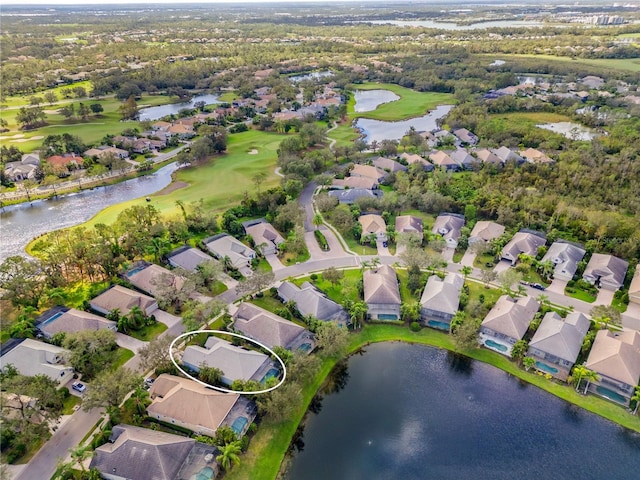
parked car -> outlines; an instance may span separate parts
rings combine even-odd
[[[82,393],[86,391],[86,386],[83,384],[79,382],[74,382],[72,385],[72,389],[80,393]]]
[[[384,248],[387,248],[388,247],[388,243],[387,241],[383,241],[382,245],[383,245]]]
[[[532,283],[529,285],[533,288],[544,291],[547,288],[542,285],[538,283]]]

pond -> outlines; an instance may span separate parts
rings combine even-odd
[[[387,479],[454,480],[506,480],[534,478],[538,480],[619,479],[636,477],[640,464],[640,435],[567,403],[494,367],[428,346],[397,343],[384,343],[368,346],[362,355],[355,355],[329,379],[328,389],[334,391],[313,402],[304,430],[293,445],[301,450],[294,454],[286,479],[294,480],[336,479],[343,480]]]
[[[355,103],[354,108],[354,112],[366,112],[375,110],[380,105],[398,100],[401,98],[391,91],[379,89],[380,90],[372,90],[364,91],[358,90],[354,92]]]
[[[386,139],[393,140],[400,140],[413,125],[417,132],[434,130],[438,128],[436,121],[441,118],[445,117],[453,107],[453,105],[440,105],[430,112],[423,116],[395,122],[390,122],[370,119],[360,118],[355,122],[355,127],[361,131],[364,136],[364,140],[368,143],[375,141],[379,142]]]
[[[190,101],[186,102],[162,105],[153,107],[148,107],[140,109],[140,120],[158,120],[166,116],[174,114],[178,114],[181,110],[186,109],[195,108],[194,105],[198,102],[205,102],[206,105],[220,103],[218,95],[210,94],[194,96]]]
[[[294,83],[298,83],[305,80],[315,80],[335,75],[330,71],[316,71],[318,72],[313,72],[306,74],[300,75],[296,75],[289,77],[290,82]]]
[[[580,124],[569,122],[558,122],[554,123],[537,124],[537,127],[559,133],[572,140],[578,140],[589,141],[598,136],[594,131]]]
[[[4,207],[0,212],[0,228],[2,232],[2,239],[0,251],[0,262],[13,255],[25,255],[25,247],[34,238],[52,231],[80,224],[90,219],[99,212],[108,206],[137,198],[157,192],[171,183],[171,175],[177,168],[176,163],[172,163],[149,175],[139,177],[116,184],[49,199],[41,200]]]
[[[353,23],[368,23],[380,25],[390,24],[403,27],[416,27],[431,28],[447,30],[473,30],[493,28],[506,28],[529,27],[542,27],[546,24],[536,21],[510,20],[499,20],[475,23],[464,25],[460,25],[450,22],[441,22],[429,20],[408,21],[396,20],[377,20],[375,21],[358,21]]]

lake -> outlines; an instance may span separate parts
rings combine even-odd
[[[364,136],[364,139],[368,144],[375,140],[379,142],[386,139],[393,140],[400,140],[412,126],[418,131],[429,131],[438,128],[436,121],[441,118],[445,117],[453,107],[453,105],[441,105],[423,116],[395,122],[391,122],[362,118],[357,119],[354,126],[361,131]]]
[[[311,72],[307,74],[296,75],[289,77],[289,81],[293,83],[298,83],[305,80],[315,80],[335,75],[330,71],[319,71],[315,72]]]
[[[353,23],[369,23],[379,25],[390,24],[403,27],[416,27],[431,28],[456,31],[461,30],[473,30],[493,28],[506,28],[529,27],[542,27],[546,25],[542,22],[534,21],[512,20],[499,20],[475,23],[464,25],[460,25],[450,22],[441,22],[428,20],[418,21],[386,20],[374,21],[359,21]]]
[[[171,183],[171,175],[177,168],[177,163],[172,163],[151,174],[124,181],[117,184],[96,188],[62,196],[4,207],[0,212],[0,226],[2,233],[2,241],[0,247],[0,263],[10,256],[17,255],[25,255],[24,247],[34,238],[52,231],[77,225],[88,220],[108,206],[155,193]]]
[[[355,103],[354,108],[354,112],[366,112],[375,110],[380,105],[398,100],[401,98],[391,91],[379,89],[377,90],[366,90],[368,91],[356,90],[354,94]]]
[[[291,480],[363,480],[367,479],[386,480],[502,480],[525,479],[548,480],[621,479],[637,477],[640,466],[640,435],[567,403],[494,367],[428,346],[399,343],[384,343],[368,346],[363,354],[351,356],[342,371],[334,372],[327,388],[337,391],[312,404],[313,413],[308,414],[303,434],[293,445],[303,449],[295,454],[287,476]]]
[[[139,120],[158,120],[166,116],[174,114],[178,114],[181,110],[195,108],[194,105],[198,102],[205,102],[206,105],[220,103],[219,99],[219,95],[209,94],[194,96],[190,101],[178,103],[162,105],[153,107],[148,107],[140,109],[140,113]]]
[[[557,122],[555,123],[538,124],[537,127],[559,133],[572,140],[578,140],[589,141],[598,136],[594,131],[580,124],[569,122]]]

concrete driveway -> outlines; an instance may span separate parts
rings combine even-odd
[[[164,324],[169,328],[170,328],[176,324],[181,322],[181,317],[173,315],[165,311],[161,310],[157,310],[152,314],[155,316],[156,320]]]
[[[274,272],[282,269],[286,267],[281,263],[279,259],[275,253],[272,254],[269,254],[265,255],[265,259],[267,260],[271,267]]]
[[[148,342],[145,342],[119,332],[116,332],[116,341],[119,347],[125,348],[132,351],[137,354],[139,350],[148,344]]]
[[[467,250],[463,256],[460,262],[461,265],[466,266],[473,267],[474,259],[475,261],[476,254],[474,253],[469,250]]]
[[[614,297],[614,291],[604,289],[600,289],[596,299],[593,303],[593,305],[611,305]]]
[[[547,288],[546,291],[548,291],[564,295],[564,293],[566,286],[568,282],[565,280],[555,278],[552,282]]]
[[[498,274],[506,270],[511,267],[511,263],[510,262],[505,260],[501,260],[494,268],[494,272],[498,273]]]
[[[378,256],[382,257],[386,257],[391,256],[391,254],[388,248],[389,247],[385,247],[383,242],[379,240],[377,242],[376,241],[377,245]]]
[[[447,247],[441,252],[443,259],[448,263],[452,263],[455,250],[455,249]]]

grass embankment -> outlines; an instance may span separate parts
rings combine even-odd
[[[358,139],[360,135],[356,130],[352,128],[351,124],[348,120],[346,123],[339,124],[336,128],[327,133],[327,137],[331,140],[336,140],[335,146],[339,147],[352,145],[354,141]]]
[[[178,208],[175,202],[180,199],[186,204],[203,199],[205,207],[214,211],[222,211],[240,202],[245,191],[254,189],[253,175],[260,172],[266,173],[267,177],[260,187],[263,191],[278,184],[279,179],[274,172],[277,160],[277,149],[284,135],[253,130],[246,132],[229,135],[227,154],[212,158],[207,164],[181,169],[174,174],[174,180],[187,183],[187,187],[178,189],[164,195],[159,193],[151,196],[152,204],[164,215],[178,213]],[[147,205],[144,197],[108,207],[83,225],[91,227],[98,223],[110,224],[114,222],[118,214],[127,208],[136,205]],[[248,154],[255,149],[257,154]]]
[[[140,122],[136,121],[122,122],[119,107],[123,104],[113,97],[101,100],[88,99],[81,102],[87,106],[94,103],[102,104],[104,111],[98,116],[90,115],[86,121],[76,118],[69,120],[57,112],[61,107],[73,104],[76,112],[78,112],[80,100],[58,105],[43,105],[47,114],[46,121],[48,125],[28,131],[19,130],[16,118],[19,110],[2,110],[2,118],[8,122],[9,132],[3,133],[0,137],[6,146],[15,146],[25,152],[29,152],[41,147],[43,138],[49,135],[59,135],[66,133],[78,136],[86,145],[97,144],[107,134],[117,135],[127,128],[140,128]],[[139,106],[156,106],[174,102],[176,98],[156,95],[145,95],[138,102]]]
[[[594,67],[599,67],[605,70],[624,70],[634,72],[640,72],[640,58],[618,59],[594,59],[565,57],[550,55],[524,54],[483,54],[490,59],[500,59],[504,60],[509,58],[536,59],[557,62],[567,63],[573,65],[582,65]]]
[[[325,359],[320,370],[312,382],[307,385],[303,392],[303,406],[298,409],[292,409],[290,417],[287,421],[277,424],[263,421],[252,441],[248,451],[241,459],[241,464],[225,476],[230,480],[274,480],[277,475],[292,438],[312,399],[337,362],[337,359]],[[464,355],[494,366],[563,399],[602,416],[627,428],[640,432],[640,417],[631,415],[623,408],[593,395],[584,396],[578,393],[570,386],[556,383],[536,374],[524,371],[506,357],[486,349],[474,349],[463,353]],[[404,326],[375,324],[366,326],[359,332],[351,335],[348,352],[352,353],[369,344],[390,341],[399,341],[416,344],[423,344],[454,351],[452,340],[449,334],[426,328],[414,333]]]
[[[350,90],[372,90],[381,89],[391,91],[400,97],[398,100],[380,105],[373,111],[365,112],[354,112],[355,99],[352,95],[347,105],[347,110],[349,117],[353,119],[361,117],[385,121],[397,121],[425,115],[428,110],[432,110],[439,105],[456,103],[453,94],[430,92],[420,92],[393,84],[371,83],[367,82],[362,84],[351,85]]]

